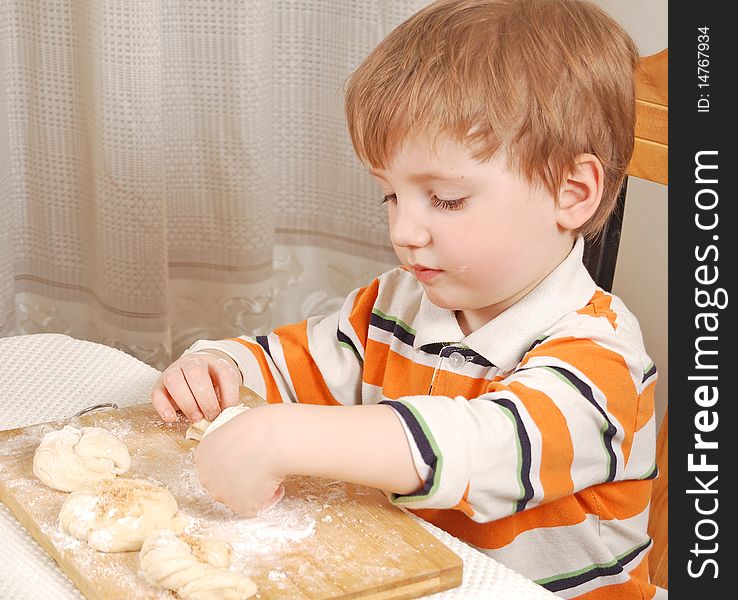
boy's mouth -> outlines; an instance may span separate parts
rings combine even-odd
[[[423,265],[415,264],[410,264],[409,266],[416,277],[419,281],[424,282],[430,281],[432,279],[443,272],[442,270],[429,268]]]

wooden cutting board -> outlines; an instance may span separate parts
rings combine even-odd
[[[386,599],[415,598],[461,584],[462,560],[399,508],[392,506],[380,491],[332,480],[298,477],[287,479],[285,499],[265,514],[251,519],[241,519],[222,505],[211,500],[198,482],[191,451],[197,443],[184,437],[188,423],[183,420],[171,425],[164,424],[149,404],[132,407],[99,411],[57,422],[0,432],[0,498],[42,547],[54,559],[88,599],[102,600],[176,597],[173,593],[154,590],[139,577],[138,552],[103,554],[59,531],[58,512],[67,494],[46,488],[32,473],[32,457],[43,435],[64,425],[105,427],[128,446],[133,463],[126,477],[143,477],[168,488],[176,498],[182,511],[191,518],[188,532],[219,537],[230,542],[234,548],[233,568],[244,572],[257,583],[259,599]],[[264,401],[243,388],[241,398],[244,403],[254,405]]]

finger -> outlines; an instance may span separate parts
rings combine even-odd
[[[269,511],[281,501],[285,493],[285,489],[283,484],[279,484],[275,488],[263,489],[266,494],[261,501],[255,499],[251,502],[245,501],[241,498],[236,502],[232,504],[227,504],[233,511],[245,517],[253,517],[260,516]]]
[[[162,419],[167,422],[172,422],[176,420],[176,405],[167,392],[160,379],[151,391],[151,402],[157,412]]]
[[[240,400],[239,395],[239,391],[241,380],[241,374],[230,364],[225,359],[217,358],[216,360],[209,363],[211,376],[217,383],[219,394],[219,399],[221,408],[238,405]]]
[[[256,516],[260,516],[270,510],[275,506],[281,501],[285,494],[285,488],[284,484],[280,484],[271,499],[265,503],[263,507],[259,509]]]
[[[182,372],[200,410],[204,414],[207,419],[212,421],[220,412],[220,408],[211,377],[209,373],[209,361],[197,358],[182,362]]]
[[[164,386],[171,397],[187,417],[193,422],[200,420],[203,416],[181,369],[179,365],[175,365],[164,372],[163,378]]]

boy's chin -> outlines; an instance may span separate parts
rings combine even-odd
[[[459,298],[445,290],[441,290],[430,286],[423,286],[426,295],[429,301],[439,308],[449,310],[460,310],[459,302]]]
[[[452,291],[424,286],[424,290],[427,297],[430,302],[439,308],[454,311],[475,311],[482,310],[489,304],[479,301],[475,302],[474,299],[459,293],[455,293]]]

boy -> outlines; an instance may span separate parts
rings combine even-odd
[[[266,397],[270,405],[246,411],[205,439],[196,450],[197,473],[210,494],[243,515],[254,515],[279,499],[286,475],[313,475],[355,482],[389,491],[391,499],[565,598],[651,598],[656,590],[648,583],[646,530],[655,452],[653,393],[655,370],[642,345],[638,322],[618,298],[596,287],[582,263],[583,237],[596,235],[612,210],[633,146],[634,112],[633,73],[639,56],[627,34],[598,8],[576,0],[452,0],[433,3],[391,32],[352,75],[346,94],[347,121],[356,152],[380,184],[388,210],[390,237],[402,265],[350,294],[339,313],[278,328],[268,336],[199,342],[168,368],[152,390],[152,402],[164,420],[173,421],[178,408],[190,419],[214,418],[223,407],[236,404],[241,382]]]

